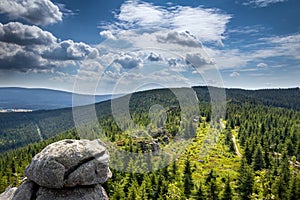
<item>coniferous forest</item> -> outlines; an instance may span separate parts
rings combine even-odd
[[[103,186],[111,199],[210,199],[214,200],[249,199],[270,199],[295,200],[300,199],[300,115],[299,111],[300,99],[299,88],[280,90],[264,90],[254,91],[226,89],[227,99],[226,112],[223,118],[217,119],[216,127],[222,127],[212,131],[212,116],[209,95],[207,88],[201,87],[194,88],[198,97],[199,113],[194,114],[194,108],[190,108],[190,116],[181,116],[182,110],[176,97],[171,91],[166,89],[141,92],[136,93],[131,97],[129,106],[132,120],[144,129],[134,129],[124,122],[124,126],[129,126],[126,131],[122,130],[115,121],[110,109],[110,100],[96,105],[98,120],[102,132],[111,143],[126,151],[141,154],[146,152],[155,154],[169,145],[180,136],[184,138],[189,138],[189,144],[180,155],[166,166],[158,161],[158,170],[140,173],[140,169],[136,169],[136,160],[130,160],[126,163],[120,163],[117,156],[111,155],[111,163],[116,163],[126,170],[120,171],[112,168],[112,178]],[[0,192],[4,191],[8,186],[18,186],[24,177],[24,170],[34,156],[50,143],[66,138],[80,139],[81,135],[77,132],[72,123],[72,115],[69,109],[32,113],[20,116],[12,113],[0,116],[1,122]],[[149,111],[152,105],[159,105],[167,110],[165,118],[151,118]],[[42,142],[33,132],[36,127],[27,122],[40,125],[43,138]],[[93,126],[92,122],[85,125],[90,135],[97,137],[99,130],[95,128],[88,128]],[[9,126],[9,120],[13,120],[15,116],[21,122],[17,125]],[[218,135],[212,138],[206,137],[214,132]],[[13,135],[16,131],[20,131],[19,136]],[[150,166],[144,165],[145,171]]]

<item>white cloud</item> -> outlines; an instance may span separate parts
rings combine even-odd
[[[283,2],[287,1],[289,0],[248,0],[248,1],[243,3],[243,5],[253,5],[257,7],[266,7],[272,4]]]
[[[78,60],[89,59],[93,59],[98,57],[98,50],[94,48],[93,48],[86,44],[81,42],[80,43],[76,43],[71,40],[66,40],[54,45],[54,48],[51,48],[43,53],[43,57],[48,59],[59,60]]]
[[[6,70],[26,72],[29,71],[33,72],[42,71],[56,67],[63,67],[67,65],[76,65],[76,61],[82,61],[88,59],[96,59],[98,56],[98,50],[84,43],[77,43],[69,40],[58,42],[58,39],[49,32],[45,31],[38,27],[33,25],[31,26],[16,22],[11,22],[7,24],[0,24],[0,70]]]
[[[148,60],[153,62],[162,61],[164,60],[161,55],[153,52],[151,52],[147,58]]]
[[[247,53],[240,52],[242,51],[238,49],[228,49],[224,50],[214,49],[208,49],[207,47],[206,51],[207,51],[209,56],[213,58],[215,62],[217,67],[220,69],[239,68],[240,68],[246,65],[251,59]]]
[[[0,42],[0,69],[9,70],[15,70],[23,72],[25,72],[29,70],[34,68],[33,66],[40,69],[44,69],[48,67],[47,64],[51,64],[47,62],[47,61],[37,54],[31,51],[27,51],[23,49],[19,46],[14,44]]]
[[[171,43],[178,44],[183,46],[192,47],[202,47],[201,43],[197,40],[195,36],[191,35],[188,31],[183,32],[171,31],[167,33],[166,36],[164,36],[158,35],[157,38],[158,42],[165,43]]]
[[[49,0],[1,0],[0,3],[0,13],[6,14],[8,15],[10,19],[22,19],[27,21],[33,24],[42,25],[52,24],[61,21],[63,16],[62,12],[60,12],[59,8]]]
[[[222,44],[223,35],[226,29],[226,25],[232,17],[230,15],[223,13],[219,10],[200,7],[180,6],[172,7],[156,6],[150,3],[139,1],[127,1],[121,5],[119,13],[115,14],[117,20],[115,23],[101,26],[104,30],[99,34],[110,39],[113,35],[114,40],[102,43],[97,47],[101,56],[111,53],[126,55],[122,58],[113,59],[124,69],[131,69],[136,67],[140,67],[142,62],[149,61],[156,61],[164,64],[174,71],[180,72],[190,70],[189,60],[198,67],[205,69],[204,65],[206,66],[214,64],[214,61],[208,57],[203,48],[202,43],[208,42],[211,44]],[[127,54],[137,49],[142,51],[141,55],[133,56]],[[148,54],[145,58],[146,50],[156,54]]]
[[[256,43],[252,43],[251,46],[247,47],[246,50],[240,49],[224,49],[222,50],[214,48],[207,48],[205,49],[210,57],[214,58],[215,61],[218,68],[222,69],[237,68],[242,68],[253,62],[258,63],[257,67],[261,67],[265,66],[266,62],[270,62],[270,58],[277,58],[282,57],[288,60],[292,60],[296,62],[300,62],[300,53],[299,55],[300,47],[300,34],[292,34],[294,35],[283,36],[279,36],[257,39]],[[280,66],[287,63],[277,63],[273,65]]]
[[[113,24],[102,26],[102,28],[107,29],[115,34],[121,34],[128,30],[138,33],[152,33],[162,31],[175,31],[181,33],[187,31],[195,36],[200,42],[216,42],[221,45],[226,26],[232,16],[222,13],[217,9],[209,9],[200,7],[178,6],[169,8],[160,6],[155,6],[149,3],[138,1],[127,1],[121,6],[120,11],[116,16],[119,21]]]
[[[159,82],[168,85],[180,86],[186,81],[190,78],[183,76],[189,73],[192,77],[192,71],[196,69],[190,66],[193,65],[199,70],[213,69],[215,62],[206,53],[202,44],[208,43],[212,45],[220,47],[226,30],[226,25],[231,18],[231,16],[217,9],[212,9],[200,7],[180,6],[169,7],[157,6],[153,4],[140,1],[126,1],[121,7],[119,12],[115,14],[116,22],[110,24],[102,25],[100,35],[112,40],[105,41],[97,46],[101,58],[99,60],[107,68],[102,79],[111,85],[122,82],[126,84],[127,90],[129,85],[143,83],[143,78],[153,82]],[[125,75],[132,78],[129,80],[124,80]],[[142,75],[143,76],[133,76],[134,73]]]
[[[259,63],[258,62],[257,67],[264,68],[268,66],[266,63]]]
[[[43,30],[36,26],[30,26],[22,24],[18,22],[11,22],[9,23],[4,25],[0,23],[0,41],[4,42],[17,44],[20,45],[50,45],[56,42],[57,39],[49,32]]]
[[[116,40],[116,38],[112,33],[111,31],[105,30],[106,31],[102,31],[101,30],[100,35],[108,39],[115,40]]]
[[[300,60],[300,34],[286,36],[263,38],[257,40],[248,47],[243,45],[242,48],[220,48],[220,46],[211,45],[213,43],[222,44],[226,30],[226,25],[232,17],[216,9],[211,9],[199,7],[179,6],[168,8],[138,1],[128,1],[120,8],[120,13],[116,15],[118,21],[114,24],[102,27],[111,32],[117,39],[106,44],[102,44],[102,49],[110,49],[107,51],[121,52],[125,53],[136,49],[152,51],[160,55],[171,71],[180,72],[186,72],[189,70],[193,70],[186,61],[192,60],[192,65],[205,72],[212,68],[225,69],[234,69],[234,73],[230,73],[230,77],[238,77],[240,71],[249,69],[249,65],[261,67],[266,63],[274,65],[269,59],[275,57],[285,57],[289,59]],[[243,34],[258,37],[264,28],[259,26],[241,28],[227,32],[230,34]],[[208,43],[210,44],[209,48],[204,45]],[[262,69],[256,68],[252,70],[260,70]],[[144,60],[144,57],[139,58]]]
[[[300,53],[299,55],[300,47],[300,34],[292,34],[294,35],[282,36],[278,36],[266,38],[262,38],[260,39],[261,43],[258,44],[259,48],[260,46],[263,47],[253,53],[255,54],[254,55],[259,58],[266,58],[283,56],[291,59],[300,60]]]
[[[163,24],[165,20],[168,20],[164,17],[168,17],[165,15],[167,14],[166,10],[162,8],[157,6],[153,6],[152,4],[144,2],[134,1],[127,1],[121,6],[120,11],[120,12],[117,16],[118,19],[126,23],[121,24],[123,25],[127,25],[123,28],[133,28],[137,25],[145,28],[150,26],[153,27],[159,26]]]
[[[170,70],[178,72],[183,72],[187,71],[189,66],[188,65],[185,59],[179,58],[173,57],[175,58],[170,57],[172,58],[167,58],[167,62],[170,67],[171,67]]]
[[[233,72],[228,76],[233,77],[237,77],[241,75],[237,72]]]
[[[188,53],[187,55],[186,53],[186,62],[192,65],[193,67],[198,68],[204,67],[208,65],[213,65],[215,64],[213,60],[208,58],[209,57],[206,57],[199,53],[196,53],[192,54]]]
[[[135,55],[131,55],[125,54],[127,55],[124,55],[116,59],[114,62],[119,64],[125,69],[130,69],[142,67],[143,63],[142,59]]]
[[[174,12],[174,18],[172,19],[175,30],[182,31],[188,30],[189,31],[200,39],[201,42],[205,42],[214,41],[219,42],[217,43],[222,44],[222,39],[224,39],[223,35],[226,29],[226,25],[232,17],[230,15],[221,13],[218,9],[206,9],[199,7],[194,8],[186,6],[178,7]]]

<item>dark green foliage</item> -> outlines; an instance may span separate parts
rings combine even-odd
[[[226,129],[225,132],[225,144],[229,147],[229,151],[233,153],[235,153],[235,151],[234,144],[232,139],[232,135],[230,131],[231,130]]]
[[[203,190],[201,184],[197,190],[196,195],[196,200],[205,200],[206,198],[206,197]]]
[[[221,200],[232,200],[233,198],[233,194],[230,183],[230,177],[228,176],[226,181],[224,190]]]
[[[252,162],[252,166],[254,170],[255,171],[263,169],[265,165],[264,158],[261,146],[259,145],[261,144],[258,144],[254,152]]]
[[[213,200],[217,200],[218,198],[218,193],[219,193],[217,184],[216,180],[216,176],[214,172],[214,170],[211,170],[209,174],[207,176],[205,184],[207,185],[208,189],[207,194],[207,198]]]
[[[289,196],[289,200],[299,200],[300,198],[300,176],[296,174],[293,174],[291,179],[290,186]]]
[[[250,140],[247,140],[245,145],[244,152],[244,156],[246,159],[248,165],[250,165],[252,162],[252,153],[250,147]]]
[[[289,162],[289,158],[286,150],[284,150],[281,156],[279,170],[279,175],[276,179],[273,185],[273,192],[276,197],[280,199],[288,199],[289,195],[289,184],[288,184],[290,180],[290,171],[289,166],[290,166]]]
[[[188,158],[185,160],[184,173],[184,194],[187,196],[185,197],[189,197],[193,188],[192,174],[190,161],[188,156]]]
[[[253,190],[254,180],[253,172],[252,168],[248,165],[245,159],[242,159],[242,162],[239,171],[238,186],[238,190],[240,198],[244,200],[250,200],[251,198],[250,199]]]
[[[154,172],[144,173],[129,173],[112,169],[113,177],[103,186],[111,199],[225,199],[250,199],[250,196],[261,196],[257,199],[299,199],[299,170],[293,160],[300,160],[300,126],[299,101],[299,89],[291,89],[287,90],[266,90],[260,91],[226,90],[228,100],[226,118],[226,128],[220,136],[220,142],[224,155],[212,155],[212,158],[200,158],[195,159],[195,155],[200,154],[198,147],[184,153],[178,160]],[[48,144],[64,138],[79,138],[73,130],[53,138],[52,136],[73,126],[70,112],[66,109],[54,111],[41,111],[37,113],[0,115],[0,151],[4,152],[0,156],[0,191],[4,190],[8,185],[14,186],[19,185],[25,168],[35,154]],[[195,138],[195,127],[200,127],[200,123],[194,120],[194,108],[189,108],[191,111],[189,116],[181,116],[181,110],[175,95],[169,90],[163,89],[144,92],[139,92],[133,95],[130,100],[130,113],[135,124],[146,127],[143,131],[159,142],[161,149],[169,143],[163,139],[165,138],[172,142],[173,136],[191,137],[193,141],[201,140],[198,134]],[[101,130],[87,124],[88,134],[98,137],[101,132],[112,142],[119,144],[118,148],[133,152],[151,152],[151,146],[147,140],[143,145],[138,135],[141,130],[133,130],[135,137],[127,133],[115,121],[111,113],[111,101],[95,105]],[[209,127],[209,122],[214,120],[210,112],[209,95],[206,87],[195,87],[199,100],[200,116],[198,116],[202,127]],[[149,116],[149,109],[156,104],[162,105],[167,112],[167,117],[165,121],[159,120],[152,122]],[[138,171],[134,161],[122,162],[119,156],[111,156],[111,162],[116,163],[127,170]],[[231,133],[238,134],[237,141],[243,157],[240,164],[238,164],[240,158],[235,154]],[[40,127],[43,137],[51,139],[40,142],[36,132],[36,124]],[[150,158],[144,169],[151,169],[153,164]],[[4,151],[33,142],[37,142],[15,150]],[[211,166],[222,165],[218,168],[207,168],[206,162],[212,162]],[[122,126],[130,129],[130,123],[124,119]],[[221,163],[217,163],[215,158],[225,156]],[[195,172],[199,170],[207,170],[203,174]],[[227,164],[233,161],[237,163],[233,166]],[[283,94],[288,97],[283,98]]]

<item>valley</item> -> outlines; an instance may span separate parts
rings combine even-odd
[[[299,196],[300,174],[297,164],[300,159],[300,114],[298,110],[299,100],[299,89],[274,90],[260,91],[226,90],[227,96],[226,115],[216,124],[212,124],[208,90],[204,87],[194,87],[199,100],[199,116],[195,117],[193,109],[182,119],[182,111],[174,94],[168,89],[153,90],[134,93],[131,97],[129,107],[133,122],[140,126],[122,130],[114,119],[110,108],[111,102],[107,101],[95,105],[99,126],[95,126],[94,122],[88,123],[84,126],[91,138],[100,138],[107,143],[111,158],[111,169],[114,176],[103,186],[111,199],[241,199],[293,199],[292,196]],[[71,110],[67,108],[62,110],[40,111],[18,115],[20,113],[9,113],[10,118],[0,118],[7,121],[17,116],[22,124],[32,124],[36,141],[18,139],[21,147],[13,150],[8,148],[0,154],[0,187],[2,191],[10,184],[17,186],[22,180],[24,168],[28,165],[32,157],[46,145],[65,138],[77,139],[83,137],[74,127]],[[152,105],[160,105],[168,110],[166,119],[162,121],[157,118],[151,118],[148,112]],[[149,153],[149,160],[127,159],[121,155],[119,150],[140,154]],[[166,160],[160,160],[165,153],[174,156],[166,166]],[[37,126],[32,122],[33,118],[38,125],[44,140],[40,141]],[[6,126],[9,131],[13,127]]]

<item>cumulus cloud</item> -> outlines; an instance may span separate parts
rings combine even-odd
[[[7,24],[0,24],[0,69],[19,71],[23,72],[28,71],[47,70],[56,67],[62,67],[68,65],[75,65],[74,61],[81,61],[89,59],[94,59],[98,57],[98,50],[84,43],[77,43],[69,40],[58,42],[58,39],[49,32],[43,30],[33,25],[31,26],[16,22],[11,22]]]
[[[107,80],[118,80],[125,73],[132,74],[134,70],[135,72],[141,73],[152,80],[163,79],[159,81],[166,81],[167,77],[172,77],[174,84],[181,85],[181,81],[170,75],[163,76],[149,73],[154,70],[160,72],[165,69],[173,73],[183,74],[187,74],[196,67],[201,67],[202,70],[211,69],[214,61],[205,55],[202,44],[208,43],[215,46],[222,45],[222,41],[226,30],[226,24],[231,20],[231,15],[225,13],[220,10],[212,8],[185,6],[157,6],[151,3],[139,1],[125,1],[118,12],[114,13],[116,18],[115,22],[108,24],[102,24],[100,35],[105,38],[114,39],[107,42],[102,43],[97,46],[102,57],[102,53],[107,54],[112,52],[122,56],[112,59],[108,55],[109,61],[113,60],[113,64],[104,65],[113,68],[106,72]],[[140,51],[140,54],[133,55],[129,52],[133,52]],[[136,81],[136,77],[132,76],[132,82]],[[195,66],[193,69],[191,65]]]
[[[43,30],[36,26],[30,26],[22,24],[18,22],[11,22],[9,23],[4,25],[0,23],[0,41],[4,42],[17,44],[20,45],[50,45],[56,42],[57,39],[49,32]]]
[[[187,63],[192,65],[193,67],[200,68],[204,66],[215,64],[213,60],[199,53],[196,53],[192,54],[188,53],[187,55],[186,53],[186,61]]]
[[[181,58],[178,58],[173,57],[165,59],[167,60],[167,64],[171,67],[170,70],[172,71],[181,72],[185,72],[187,71],[189,67],[185,59]]]
[[[118,78],[120,73],[128,72],[132,73],[131,69],[137,69],[147,73],[152,70],[151,65],[156,71],[158,66],[163,66],[173,72],[187,72],[192,69],[191,65],[204,69],[212,69],[208,66],[215,62],[206,56],[202,44],[208,43],[220,45],[225,37],[223,36],[226,30],[226,24],[231,20],[231,15],[225,13],[218,9],[186,6],[157,6],[151,3],[140,1],[125,1],[120,8],[119,12],[115,13],[116,21],[109,24],[102,24],[100,35],[105,38],[114,39],[107,42],[102,43],[97,46],[102,57],[102,53],[107,54],[111,52],[122,56],[118,58],[109,59],[109,65],[115,68],[107,72],[108,77]],[[132,55],[128,53],[138,49],[142,53],[138,55]],[[152,64],[146,61],[157,62]],[[112,65],[110,64],[111,60],[114,60]],[[158,54],[152,52],[160,52]]]
[[[158,35],[157,38],[158,42],[165,43],[171,43],[178,44],[183,46],[192,47],[202,47],[201,43],[196,39],[196,37],[191,34],[187,31],[183,32],[172,31],[168,33],[164,36]]]
[[[157,54],[153,52],[151,52],[149,56],[147,58],[148,60],[153,62],[162,61],[163,59],[161,55],[159,54]]]
[[[283,2],[287,1],[289,0],[249,0],[245,2],[244,1],[243,5],[252,5],[258,7],[266,7],[272,4]]]
[[[29,70],[34,68],[33,66],[40,69],[44,69],[48,67],[50,67],[46,65],[49,64],[47,61],[42,58],[37,54],[33,52],[24,50],[23,48],[17,45],[13,44],[0,42],[0,69],[11,70],[15,70],[23,72],[25,72]]]
[[[107,30],[100,32],[100,35],[103,37],[108,38],[106,39],[116,40],[116,38],[112,33],[111,31]]]
[[[167,61],[170,66],[177,66],[182,64],[183,63],[182,59],[178,58],[168,58]]]
[[[93,48],[86,44],[81,42],[80,43],[76,43],[71,40],[67,40],[59,43],[53,48],[44,52],[42,56],[45,58],[56,60],[82,60],[86,58],[93,59],[97,57],[98,53],[97,49]]]
[[[52,24],[61,21],[63,15],[59,8],[49,0],[1,0],[0,3],[0,13],[6,14],[8,15],[10,19],[22,19],[33,24],[42,25]]]
[[[125,69],[131,69],[139,67],[142,67],[143,63],[142,59],[136,56],[134,56],[126,54],[126,55],[121,56],[121,57],[116,59],[114,62],[119,64]]]
[[[229,76],[235,78],[233,77],[237,77],[241,75],[237,72],[232,72]]]

